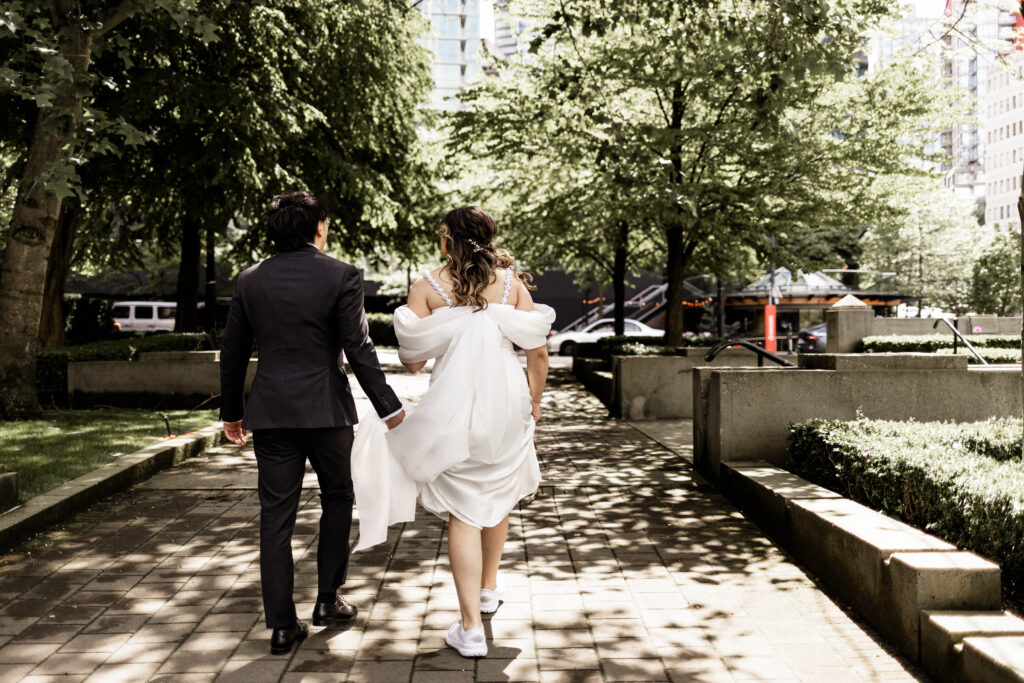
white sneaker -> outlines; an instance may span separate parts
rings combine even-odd
[[[482,626],[473,628],[468,631],[464,630],[461,621],[452,625],[446,637],[446,643],[455,649],[462,657],[485,657],[488,651],[485,633]]]
[[[494,590],[483,588],[481,589],[480,604],[480,611],[485,614],[492,614],[496,612],[499,606],[501,599],[501,590],[500,585]]]

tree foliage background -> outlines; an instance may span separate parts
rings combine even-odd
[[[883,179],[893,175],[924,175],[921,162],[935,159],[925,146],[931,135],[965,114],[958,91],[940,86],[922,59],[901,60],[866,76],[860,72],[860,53],[868,33],[900,11],[898,5],[874,0],[761,3],[748,0],[708,3],[521,0],[510,7],[538,29],[528,56],[497,63],[497,78],[483,80],[465,95],[467,109],[454,117],[451,138],[468,160],[472,190],[497,205],[525,258],[545,266],[557,255],[592,266],[584,272],[610,277],[616,249],[626,245],[627,271],[659,264],[668,281],[667,343],[677,343],[682,334],[683,279],[692,273],[729,271],[736,255],[798,266],[856,265],[864,229],[900,212]]]
[[[333,217],[331,247],[342,257],[395,253],[411,258],[425,245],[424,215],[436,213],[439,201],[432,162],[420,143],[419,128],[427,122],[422,106],[432,88],[429,53],[416,41],[427,26],[414,6],[396,0],[322,1],[135,0],[119,3],[26,0],[6,3],[0,11],[0,168],[4,169],[0,200],[19,187],[11,208],[0,281],[0,317],[7,333],[0,356],[0,413],[13,414],[33,409],[32,360],[37,331],[46,323],[45,289],[58,299],[70,264],[105,269],[178,257],[179,316],[187,327],[194,321],[202,251],[232,254],[236,265],[247,265],[268,252],[258,227],[271,195],[301,186],[326,196]]]

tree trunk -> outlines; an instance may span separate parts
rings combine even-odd
[[[1018,199],[1018,214],[1021,220],[1022,229],[1021,234],[1021,259],[1020,263],[1021,285],[1022,317],[1021,339],[1022,361],[1021,388],[1024,397],[1024,171],[1022,171],[1021,193]],[[1024,452],[1021,456],[1024,457]]]
[[[680,216],[666,229],[667,251],[666,278],[667,276],[665,327],[665,336],[664,343],[669,346],[679,346],[682,342],[684,319],[682,305],[684,294],[684,286],[685,258],[683,250],[683,229]],[[681,81],[674,84],[672,96],[672,108],[669,128],[677,132],[681,130],[685,104],[683,98],[683,86]],[[673,182],[682,188],[682,143],[674,142],[670,148],[671,170]]]
[[[206,231],[206,254],[204,300],[205,315],[204,320],[204,325],[206,332],[216,338],[217,332],[216,272],[215,249],[215,234],[212,227],[208,227]]]
[[[725,302],[724,285],[720,276],[716,276],[716,287],[717,291],[716,298],[716,332],[719,339],[725,338]]]
[[[82,110],[82,78],[89,68],[91,35],[82,28],[82,23],[74,18],[61,28],[59,53],[71,66],[72,80],[62,84],[52,106],[39,112],[13,211],[7,243],[3,253],[0,275],[0,377],[0,417],[14,417],[34,413],[39,410],[35,385],[35,360],[49,257],[60,214],[61,199],[41,181],[53,167],[71,156]],[[69,0],[55,3],[59,21],[66,20],[75,4]]]
[[[180,262],[177,283],[175,332],[192,332],[197,330],[197,310],[201,255],[201,231],[199,221],[192,217],[186,217],[182,227]]]
[[[667,231],[668,248],[667,271],[666,308],[665,327],[665,345],[670,346],[679,346],[682,342],[684,320],[682,304],[684,292],[685,261],[682,242],[682,227],[674,226]]]
[[[80,214],[78,203],[66,202],[61,211],[48,262],[39,331],[39,346],[44,348],[62,346],[65,342],[65,326],[64,289],[69,269],[75,232]]]
[[[613,268],[614,316],[614,335],[623,335],[625,331],[625,286],[629,229],[627,221],[620,221],[615,250]]]

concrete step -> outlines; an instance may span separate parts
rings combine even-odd
[[[1024,620],[1004,611],[964,611],[924,610],[920,617],[921,662],[926,671],[937,680],[959,682],[968,680],[963,668],[963,640],[968,637],[1024,636]]]
[[[964,680],[970,683],[1024,683],[1024,637],[1017,636],[984,637],[977,636],[964,638],[962,651]]]

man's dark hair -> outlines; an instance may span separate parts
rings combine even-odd
[[[319,199],[307,191],[300,190],[287,193],[274,197],[270,206],[268,221],[268,233],[279,252],[294,251],[314,242],[318,223],[327,218],[327,211]]]

